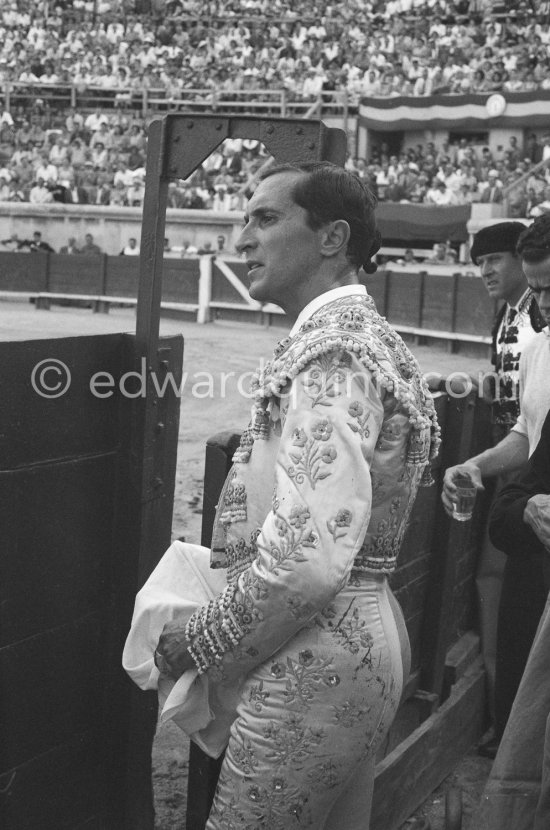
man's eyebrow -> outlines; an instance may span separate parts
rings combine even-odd
[[[250,211],[250,213],[246,212],[245,213],[243,218],[246,224],[251,217],[256,217],[265,215],[267,213],[280,215],[282,212],[276,208],[268,205],[262,206],[262,205],[257,207]]]

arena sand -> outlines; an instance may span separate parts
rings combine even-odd
[[[246,425],[251,402],[247,391],[250,374],[261,358],[268,357],[275,344],[285,333],[285,328],[265,328],[255,324],[220,322],[204,326],[164,318],[161,322],[161,334],[184,334],[184,381],[182,393],[173,529],[173,538],[185,537],[189,541],[199,541],[200,535],[205,443],[208,437],[222,430],[241,429]],[[128,309],[116,309],[107,314],[94,314],[88,309],[54,307],[49,311],[37,311],[33,305],[4,301],[0,305],[0,340],[42,339],[114,332],[133,332],[135,328],[135,312]],[[156,830],[183,830],[185,823],[188,741],[176,727],[168,725],[158,731],[153,748]],[[489,761],[477,757],[472,750],[452,774],[432,795],[414,816],[429,818],[433,830],[443,829],[445,791],[450,785],[462,788],[465,811],[463,830],[468,830],[469,819],[478,802],[491,765]],[[479,373],[490,368],[488,358],[469,357],[430,347],[412,345],[424,373],[440,373],[444,378],[455,372]]]

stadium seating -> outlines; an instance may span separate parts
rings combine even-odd
[[[512,12],[489,0],[390,0],[386,2],[303,0],[298,4],[275,0],[165,0],[64,0],[48,6],[48,14],[31,0],[10,0],[0,10],[0,155],[0,201],[58,202],[140,206],[142,202],[147,120],[154,112],[198,110],[285,114],[289,107],[294,112],[354,111],[364,97],[425,96],[550,89],[550,4],[518,2]],[[521,147],[515,139],[495,154],[464,139],[454,146],[421,145],[392,156],[383,143],[372,147],[370,158],[350,158],[347,165],[376,191],[380,200],[447,205],[507,201],[510,216],[530,216],[550,209],[550,176],[543,162],[550,150],[533,135]],[[174,208],[241,209],[255,174],[266,158],[256,142],[228,142],[189,181],[172,183],[168,204]]]

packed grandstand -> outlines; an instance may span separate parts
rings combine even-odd
[[[217,111],[221,94],[226,106],[246,111],[247,102],[265,102],[265,108],[251,112],[270,112],[270,96],[280,90],[288,101],[323,105],[332,100],[343,101],[353,110],[362,98],[472,94],[550,90],[550,2],[497,3],[474,0],[422,2],[415,0],[332,0],[231,0],[159,0],[143,1],[67,0],[56,3],[14,0],[2,3],[0,41],[0,201],[58,202],[140,207],[143,203],[147,122],[155,110],[143,111],[143,90],[150,92],[161,111]],[[510,216],[530,216],[550,209],[550,172],[540,162],[550,156],[550,145],[531,134],[522,147],[515,137],[494,152],[464,138],[453,144],[420,144],[394,155],[383,142],[372,145],[369,158],[348,158],[347,166],[369,182],[381,200],[453,205],[506,200]],[[223,210],[241,209],[256,172],[266,159],[257,142],[229,141],[187,180],[170,184],[169,207]]]

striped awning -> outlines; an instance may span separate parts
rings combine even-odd
[[[376,210],[377,224],[384,241],[391,240],[397,240],[401,242],[413,242],[419,240],[434,242],[449,240],[457,243],[466,241],[468,237],[467,224],[470,218],[471,210],[470,205],[450,206],[442,207],[433,205],[380,202]]]
[[[498,128],[517,128],[550,129],[550,91],[540,90],[533,92],[510,92],[475,95],[442,95],[422,97],[362,98],[359,107],[359,127],[383,132],[441,128],[457,129],[461,131]]]

